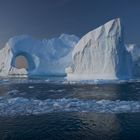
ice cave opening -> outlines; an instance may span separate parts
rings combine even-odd
[[[34,61],[32,57],[29,53],[24,52],[20,52],[22,53],[15,54],[12,59],[11,65],[14,67],[19,69],[24,68],[28,71],[31,71],[35,69],[35,65]]]
[[[28,69],[29,66],[27,65],[29,65],[28,62],[28,61],[26,57],[22,55],[20,55],[16,57],[15,62],[15,67],[19,69],[23,68]]]

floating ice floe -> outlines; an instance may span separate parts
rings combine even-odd
[[[67,98],[69,99],[64,98],[60,99],[49,99],[43,100],[29,99],[21,97],[16,97],[18,98],[8,98],[10,99],[4,98],[0,98],[0,116],[9,116],[28,115],[37,115],[49,113],[58,112],[86,112],[105,113],[127,113],[140,112],[140,101],[122,101],[118,100],[114,101],[108,100],[98,100],[100,101],[94,100],[89,100],[71,99]]]

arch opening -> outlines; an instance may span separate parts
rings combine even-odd
[[[28,62],[27,58],[25,56],[21,55],[20,55],[16,57],[15,60],[15,67],[19,69],[23,68],[28,69],[29,66],[27,65],[29,65]]]
[[[31,71],[35,69],[35,65],[34,61],[32,57],[29,53],[24,52],[20,52],[20,53],[14,55],[11,63],[12,66],[19,69],[24,68],[28,71]]]

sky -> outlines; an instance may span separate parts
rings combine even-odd
[[[10,37],[25,34],[30,35],[38,39],[49,38],[58,36],[63,33],[74,34],[81,37],[88,32],[103,24],[111,19],[120,17],[122,21],[124,27],[125,33],[125,43],[135,43],[140,45],[140,0],[0,0],[0,47],[3,47]]]

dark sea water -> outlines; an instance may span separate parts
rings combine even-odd
[[[98,81],[91,82],[71,83],[68,82],[61,77],[49,78],[15,79],[2,79],[0,82],[0,140],[140,140],[140,81],[115,81],[111,83]]]

